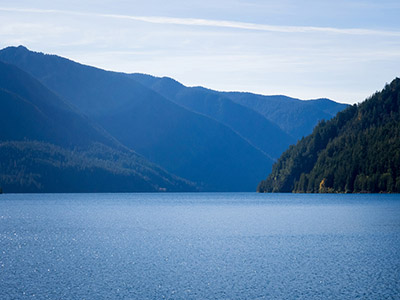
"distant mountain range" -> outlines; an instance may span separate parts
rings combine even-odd
[[[313,126],[321,119],[328,119],[347,106],[325,99],[305,101],[279,96],[263,96],[251,94],[218,92],[199,87],[193,88],[186,87],[170,78],[159,78],[142,74],[127,74],[107,71],[83,65],[61,57],[33,52],[21,46],[0,49],[0,102],[2,106],[0,125],[0,153],[9,153],[1,156],[0,184],[4,191],[173,191],[197,190],[204,191],[252,191],[282,152],[299,138],[311,132]],[[88,178],[68,183],[70,171],[77,178]],[[20,170],[24,170],[22,184],[18,184],[17,174]],[[51,182],[50,178],[64,178],[59,183]]]
[[[347,105],[338,103],[325,98],[312,100],[301,100],[284,96],[267,96],[245,93],[230,92],[225,94],[233,101],[248,107],[258,112],[273,123],[277,124],[280,128],[293,137],[296,141],[306,136],[311,133],[315,125],[321,120],[328,120],[347,107]]]
[[[281,129],[281,128],[250,108],[236,103],[231,100],[222,93],[199,87],[187,87],[169,78],[158,78],[141,74],[131,74],[132,78],[162,95],[171,101],[192,111],[206,116],[223,124],[238,134],[254,147],[260,150],[273,160],[277,159],[282,152],[286,149],[288,145],[295,143],[295,139]]]
[[[269,177],[258,185],[258,192],[306,192],[317,193],[338,192],[342,193],[363,192],[375,193],[382,192],[400,192],[400,79],[396,78],[380,92],[376,93],[361,104],[351,106],[339,113],[333,119],[319,123],[315,128],[312,133],[287,150],[274,165]]]
[[[0,62],[0,185],[5,192],[63,192],[154,191],[162,190],[179,191],[183,190],[192,191],[196,190],[193,184],[168,173],[159,167],[149,162],[117,141],[101,128],[45,87],[41,83],[25,72],[12,65]]]

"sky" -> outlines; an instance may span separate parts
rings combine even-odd
[[[139,72],[159,76],[171,77],[189,86],[203,86],[222,91],[245,91],[268,95],[280,94],[303,99],[327,98],[344,103],[359,103],[400,75],[400,0],[365,1],[357,0],[282,0],[278,1],[258,0],[203,0],[199,1],[119,0],[70,0],[66,1],[42,0],[0,0],[0,48],[23,45],[34,51],[60,55],[82,63],[110,70],[131,73]]]

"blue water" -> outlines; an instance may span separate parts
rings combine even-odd
[[[344,195],[234,194],[70,194],[0,195],[0,299],[245,299],[400,299],[400,195]]]

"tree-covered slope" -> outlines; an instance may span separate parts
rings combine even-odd
[[[129,192],[187,191],[195,191],[195,187],[188,182],[171,175],[157,166],[149,163],[133,152],[117,150],[102,144],[95,144],[79,151],[60,147],[52,144],[35,141],[11,141],[7,142],[0,142],[0,186],[4,192],[10,193],[35,192]]]
[[[254,189],[266,170],[271,168],[273,162],[270,158],[230,128],[216,120],[189,110],[172,102],[151,89],[144,86],[126,74],[106,71],[82,65],[58,56],[33,52],[23,47],[10,47],[0,51],[0,60],[16,65],[37,79],[44,85],[80,110],[92,120],[99,124],[120,142],[172,173],[195,182],[207,191],[250,191]]]
[[[134,192],[139,191],[157,191],[161,190],[174,191],[191,191],[196,190],[192,184],[171,174],[154,164],[147,161],[136,153],[122,145],[99,126],[78,112],[69,104],[61,99],[31,76],[14,66],[0,62],[0,187],[5,192],[63,192],[126,191]]]
[[[271,173],[266,180],[262,181],[258,187],[258,192],[400,192],[400,79],[396,78],[380,92],[376,93],[361,104],[351,106],[329,121],[319,123],[315,128],[313,133],[289,148],[274,165]]]

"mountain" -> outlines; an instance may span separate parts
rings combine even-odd
[[[223,95],[237,103],[247,107],[259,113],[272,122],[278,125],[284,131],[293,137],[296,141],[310,134],[317,123],[321,120],[328,120],[335,116],[340,111],[346,108],[348,105],[335,102],[329,99],[301,100],[280,95],[276,96],[266,96],[249,93],[235,92],[227,92]]]
[[[143,191],[153,191],[166,190],[170,191],[187,190],[195,190],[192,184],[173,175],[169,174],[164,170],[141,157],[121,144],[93,122],[89,120],[27,73],[12,65],[0,62],[0,185],[5,192],[48,192]]]
[[[130,148],[172,173],[197,183],[204,191],[248,191],[253,190],[262,176],[272,165],[272,160],[262,151],[229,127],[207,116],[189,110],[171,101],[149,88],[136,81],[126,74],[106,71],[76,63],[58,56],[32,52],[22,46],[6,48],[0,51],[0,60],[17,66],[37,79],[44,85],[63,99],[71,103],[91,120],[99,124],[114,137],[125,146]]]
[[[187,87],[176,81],[167,77],[160,78],[142,74],[131,74],[132,78],[155,91],[173,102],[182,106],[190,110],[207,116],[225,125],[230,128],[255,147],[261,150],[269,157],[275,160],[291,144],[295,143],[295,140],[276,125],[255,111],[249,108],[236,103],[226,97],[221,93],[200,87]]]
[[[0,185],[3,191],[8,193],[35,192],[58,192],[74,192],[152,192],[167,191],[171,192],[196,191],[194,185],[168,173],[159,167],[150,163],[131,151],[118,151],[103,144],[94,144],[89,148],[78,151],[74,149],[63,148],[49,143],[34,141],[9,141],[0,143]]]
[[[101,128],[81,114],[69,104],[62,100],[55,94],[43,86],[42,84],[27,73],[12,65],[0,62],[0,99],[2,108],[0,111],[0,140],[35,140],[48,142],[62,146],[77,147],[89,146],[91,143],[97,142],[114,147],[124,147]]]
[[[382,192],[400,192],[400,79],[396,78],[380,92],[376,93],[361,104],[350,106],[331,120],[326,122],[320,122],[314,129],[312,134],[304,138],[286,151],[274,165],[271,173],[268,178],[259,184],[258,191],[263,192],[369,192],[373,193]]]
[[[276,158],[291,144],[311,133],[316,124],[321,120],[330,120],[338,112],[344,109],[349,105],[335,102],[328,99],[302,100],[285,96],[268,96],[238,92],[220,92],[200,87],[187,87],[171,78],[165,77],[161,78],[143,74],[131,74],[130,76],[144,85],[150,88],[172,101],[191,110],[208,116],[226,125],[271,157]]]

